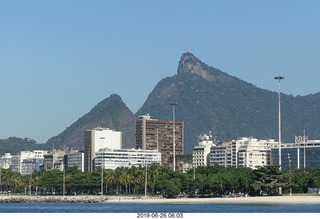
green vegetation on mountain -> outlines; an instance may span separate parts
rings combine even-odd
[[[7,139],[0,139],[0,156],[1,156],[5,153],[11,153],[11,155],[17,154],[17,153],[21,151],[36,150],[46,150],[47,148],[45,144],[37,144],[37,142],[35,140],[27,138],[23,138],[11,137]]]
[[[178,70],[176,75],[162,79],[150,94],[143,105],[136,114],[137,116],[149,113],[153,118],[163,120],[172,120],[172,108],[170,104],[173,100],[179,104],[175,108],[175,116],[177,121],[183,121],[185,129],[185,153],[191,153],[192,148],[197,144],[197,137],[201,134],[211,131],[216,138],[221,141],[227,141],[247,136],[252,136],[261,139],[278,139],[278,92],[273,92],[259,88],[253,85],[207,65],[190,53],[183,53],[180,61]],[[299,96],[295,97],[291,95],[281,94],[282,120],[282,138],[283,142],[293,142],[296,135],[302,135],[302,128],[307,126],[307,133],[310,139],[315,139],[319,137],[320,130],[319,126],[320,118],[320,97],[320,93],[303,97]]]

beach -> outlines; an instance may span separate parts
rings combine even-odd
[[[222,198],[218,197],[212,198],[175,198],[169,199],[160,197],[142,196],[107,196],[109,195],[101,196],[18,196],[12,195],[10,196],[0,196],[0,203],[30,203],[34,202],[63,203],[129,203],[153,203],[158,204],[162,203],[183,204],[191,203],[198,204],[206,204],[204,203],[213,204],[268,204],[266,205],[275,204],[320,204],[320,196],[312,195],[303,195],[281,196],[269,196],[247,197]]]

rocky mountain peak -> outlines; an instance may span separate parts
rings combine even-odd
[[[208,66],[200,60],[193,55],[192,53],[188,52],[187,53],[183,53],[179,62],[178,67],[177,74],[184,74],[189,73],[197,75],[205,79],[205,80],[212,81],[216,80],[216,76],[215,78],[214,75],[209,72],[209,66]]]
[[[226,82],[233,81],[234,77],[220,70],[210,66],[206,64],[189,52],[188,52],[181,54],[181,58],[178,65],[177,74],[193,74],[201,77],[206,80],[211,82],[214,81],[222,81]]]

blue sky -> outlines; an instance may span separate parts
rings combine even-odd
[[[113,0],[97,1],[66,0],[46,1],[8,1],[0,0],[0,73],[1,77],[0,96],[1,100],[0,115],[0,138],[5,139],[12,136],[33,138],[40,144],[63,131],[70,125],[93,108],[97,103],[114,93],[119,94],[134,114],[142,105],[156,84],[163,78],[173,76],[176,72],[181,54],[188,51],[189,45],[194,55],[209,65],[221,70],[264,89],[278,91],[278,82],[272,78],[279,74],[286,77],[281,83],[281,89],[283,93],[303,96],[319,92],[320,70],[320,12],[320,1],[271,0],[267,1],[243,0],[239,1],[207,0],[200,1],[176,0],[146,1]]]

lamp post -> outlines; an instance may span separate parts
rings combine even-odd
[[[176,102],[172,102],[171,105],[173,108],[173,171],[175,171],[176,162],[175,159],[175,107],[177,104]]]
[[[306,169],[306,136],[305,131],[306,133],[306,129],[304,126],[303,130],[304,138],[303,142],[304,140],[304,169]]]
[[[279,84],[279,105],[278,103],[279,107],[279,140],[278,144],[279,152],[279,168],[281,171],[281,100],[280,95],[281,97],[280,86],[280,81],[284,79],[284,77],[282,76],[275,76],[274,79],[278,80]]]
[[[2,163],[0,163],[0,195],[2,192],[2,180],[1,182],[2,178],[1,180],[2,176]]]
[[[290,191],[290,197],[292,195],[291,180],[291,164],[290,153],[288,153],[288,163],[289,173],[289,177]]]
[[[147,165],[146,163],[146,167],[145,178],[145,198],[147,195]]]
[[[65,195],[65,187],[66,189],[65,184],[65,179],[66,181],[65,174],[65,170],[66,172],[65,168],[65,164],[63,161],[63,198]]]
[[[103,196],[103,167],[104,169],[103,165],[104,167],[103,163],[104,165],[103,152],[103,148],[104,150],[103,145],[103,140],[105,139],[104,137],[100,137],[100,138],[102,142],[101,158],[101,196]]]

